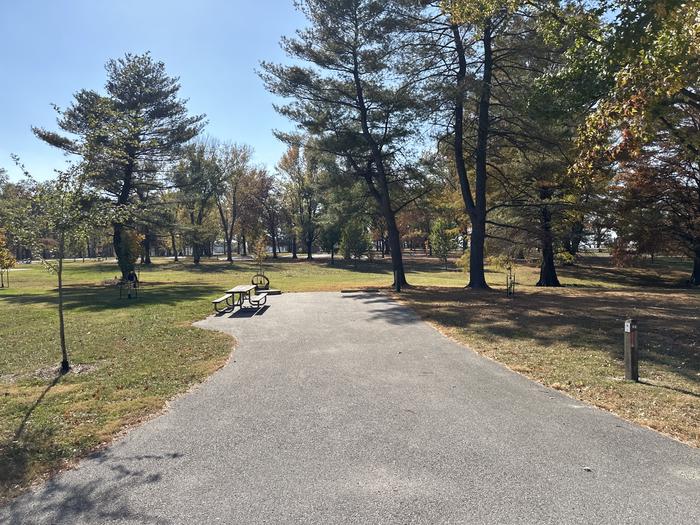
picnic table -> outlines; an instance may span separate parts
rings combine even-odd
[[[264,292],[258,292],[254,284],[248,285],[238,285],[226,291],[225,295],[213,301],[214,309],[219,313],[218,305],[224,301],[229,309],[233,309],[237,306],[243,309],[245,302],[249,302],[250,306],[258,308],[266,303],[268,293]],[[255,290],[256,294],[252,295]]]
[[[256,289],[255,285],[238,285],[226,291],[226,293],[232,295],[232,302],[231,306],[238,306],[242,307],[244,302],[247,300],[250,301],[251,293],[253,291]]]

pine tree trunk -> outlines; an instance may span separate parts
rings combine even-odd
[[[382,147],[374,138],[370,128],[368,116],[370,112],[364,97],[364,87],[360,72],[358,57],[354,55],[354,64],[353,73],[357,102],[360,115],[360,123],[363,136],[370,150],[374,168],[374,176],[370,173],[365,178],[370,191],[376,200],[386,223],[389,236],[391,254],[394,277],[393,287],[397,292],[401,291],[402,286],[407,286],[402,256],[400,234],[396,222],[395,211],[392,207],[388,179]]]
[[[297,244],[296,235],[295,233],[292,237],[292,259],[296,259],[298,258],[297,251]]]
[[[471,224],[469,264],[470,278],[468,287],[474,289],[489,289],[485,277],[484,259],[485,253],[484,247],[486,236],[486,207],[488,142],[490,131],[490,119],[491,87],[493,67],[491,21],[487,19],[483,29],[482,43],[484,55],[481,82],[481,91],[477,109],[478,121],[475,162],[475,187],[473,196],[465,159],[464,142],[464,107],[468,65],[459,25],[452,25],[452,31],[457,52],[458,68],[455,87],[457,88],[454,110],[454,160],[460,183],[460,188],[466,211],[469,215]]]
[[[557,276],[554,258],[553,239],[551,228],[552,215],[548,206],[544,203],[540,209],[540,245],[542,257],[539,280],[535,285],[542,287],[560,287],[561,285]],[[544,201],[551,199],[552,195],[552,190],[548,188],[541,188],[539,198]]]
[[[151,241],[152,239],[150,230],[145,233],[144,244],[144,259],[143,263],[146,265],[152,265],[151,258]]]
[[[394,275],[394,281],[392,285],[396,291],[401,291],[401,288],[408,285],[405,275],[405,272],[402,257],[402,253],[400,239],[400,235],[395,220],[393,216],[386,218],[388,225],[389,245],[391,254],[392,264]]]
[[[134,265],[131,263],[128,251],[128,247],[124,241],[123,235],[126,230],[124,224],[118,223],[114,223],[113,244],[115,255],[117,259],[119,267],[122,273],[122,278],[126,280],[129,273],[134,270]],[[121,206],[129,204],[132,187],[132,180],[134,168],[134,159],[130,156],[127,161],[123,174],[123,182],[120,193],[117,199],[117,204]]]
[[[486,205],[488,140],[490,128],[490,121],[491,83],[493,63],[492,58],[491,27],[490,22],[485,25],[483,36],[484,58],[481,92],[478,110],[478,122],[475,173],[475,213],[473,213],[470,261],[470,280],[468,286],[473,289],[490,289],[485,280],[484,258],[485,254],[484,247],[486,235]]]
[[[484,248],[486,235],[485,226],[485,221],[482,217],[472,221],[472,229],[470,241],[470,250],[469,273],[470,277],[468,287],[474,289],[490,289],[486,282],[484,262],[485,250]]]
[[[689,281],[691,286],[696,286],[700,285],[700,249],[695,251],[693,267],[693,272]]]
[[[130,261],[127,244],[124,241],[123,236],[125,229],[124,225],[116,223],[114,224],[113,245],[118,264],[122,274],[122,278],[126,279],[129,273],[134,270],[134,266]]]
[[[174,261],[177,262],[179,261],[176,243],[175,233],[171,232],[170,231],[172,249],[174,254]]]
[[[560,287],[561,285],[558,279],[554,259],[554,252],[551,240],[551,237],[548,241],[543,239],[541,247],[542,257],[539,280],[535,285],[539,287]]]
[[[313,258],[312,254],[313,244],[313,240],[311,239],[307,239],[306,243],[307,253],[307,260],[311,260]]]
[[[243,256],[247,256],[247,245],[246,238],[244,234],[241,235],[242,242],[242,246]]]
[[[572,256],[576,256],[578,254],[583,236],[584,226],[582,221],[576,221],[572,226],[567,237],[564,241],[564,247]]]
[[[229,262],[233,262],[233,256],[232,243],[233,241],[232,236],[226,236],[226,249],[227,261]]]

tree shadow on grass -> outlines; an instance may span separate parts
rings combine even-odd
[[[139,306],[162,305],[175,306],[182,303],[197,300],[206,301],[214,298],[221,293],[221,286],[197,283],[189,285],[173,285],[167,284],[151,286],[142,286],[139,290],[138,298],[127,299],[124,295],[121,299],[117,287],[93,286],[79,286],[66,288],[64,292],[64,308],[69,311],[73,310],[98,311],[115,310]],[[43,295],[8,295],[2,299],[8,303],[19,305],[49,305],[57,307],[58,301],[56,294]]]
[[[332,266],[328,260],[311,261],[310,264],[315,264],[324,266],[331,269],[342,270],[355,273],[370,274],[376,274],[387,275],[392,273],[392,269],[390,265],[380,261],[359,261],[355,262],[338,259]]]
[[[171,261],[157,261],[150,265],[142,264],[136,264],[136,271],[142,276],[146,276],[164,271],[189,273],[202,274],[249,270],[254,261],[250,260],[237,260],[232,263],[224,260],[203,258],[199,265],[194,265],[191,260]],[[116,260],[101,262],[89,261],[83,264],[79,261],[73,262],[69,258],[66,268],[72,275],[79,276],[83,274],[93,275],[97,273],[105,275],[119,275],[119,269]]]
[[[331,269],[337,269],[367,273],[391,274],[393,271],[391,257],[382,258],[376,257],[372,260],[348,260],[338,257],[332,264],[329,258],[321,258],[309,260],[305,259],[291,260],[293,259],[281,259],[273,262],[281,265],[290,264],[308,264],[322,266]],[[417,259],[410,258],[404,259],[404,265],[406,272],[417,271],[445,271],[443,264],[439,259],[422,257]]]
[[[14,437],[14,441],[18,441],[20,440],[25,429],[28,421],[35,410],[45,397],[50,390],[59,383],[59,381],[66,375],[59,373],[48,385],[42,392],[37,399],[27,411],[20,425],[16,431]]]
[[[618,268],[610,266],[610,261],[599,258],[586,258],[583,262],[574,266],[558,268],[557,271],[560,278],[568,278],[587,281],[605,283],[616,288],[625,287],[658,287],[675,288],[682,287],[684,282],[690,275],[690,266],[679,263],[675,264],[671,267],[666,266],[644,265],[634,267]],[[590,284],[589,287],[601,287],[601,285]],[[651,273],[651,270],[656,270],[656,273]]]
[[[99,273],[110,274],[118,271],[118,266],[116,260],[111,260],[98,262],[92,261],[81,262],[80,260],[73,261],[72,259],[65,259],[66,264],[65,269],[77,275],[84,273],[91,273],[89,274]],[[35,265],[41,267],[41,263],[35,263]]]
[[[113,521],[164,524],[170,521],[143,510],[134,509],[131,494],[142,487],[157,486],[164,476],[156,466],[161,461],[175,461],[184,455],[179,453],[121,456],[109,449],[95,454],[86,460],[80,478],[71,473],[55,477],[42,486],[18,498],[0,510],[0,521],[12,525],[32,522],[69,524],[77,522],[103,523]],[[148,507],[147,503],[139,508]]]
[[[599,289],[593,290],[569,289],[524,291],[511,298],[496,292],[479,292],[446,288],[439,290],[416,287],[409,291],[409,299],[424,317],[450,328],[455,328],[497,340],[531,341],[543,347],[565,343],[574,350],[596,349],[605,351],[615,359],[622,359],[624,319],[634,317],[639,321],[640,359],[656,363],[698,384],[700,365],[700,294],[688,291],[655,290],[646,292]]]
[[[0,495],[9,492],[13,486],[20,485],[24,482],[36,454],[52,449],[51,442],[53,431],[45,428],[39,431],[31,429],[28,425],[31,416],[44,399],[51,389],[55,387],[66,374],[57,373],[56,377],[50,382],[26,412],[12,439],[6,443],[0,445]],[[56,462],[61,458],[52,458],[50,452],[48,456],[42,454],[41,461]]]
[[[149,267],[142,267],[141,270],[142,275],[148,275],[152,273],[157,273],[163,270],[199,274],[211,274],[251,270],[249,269],[252,262],[244,261],[237,261],[233,262],[214,260],[207,260],[198,265],[188,262],[174,262],[156,265]]]
[[[46,387],[32,405],[27,410],[20,424],[9,441],[5,443],[0,443],[0,495],[9,492],[13,486],[20,484],[25,480],[32,461],[35,451],[47,450],[53,433],[49,430],[39,431],[27,430],[28,423],[33,413],[51,389],[57,385],[64,375],[58,374]]]
[[[17,492],[18,487],[25,485],[31,479],[34,463],[40,461],[45,465],[49,465],[57,469],[61,462],[61,458],[56,454],[51,454],[54,430],[45,428],[36,431],[30,427],[26,431],[23,429],[20,439],[12,439],[0,444],[0,523],[5,523],[2,518],[2,499]]]
[[[661,384],[657,382],[652,382],[639,379],[638,383],[645,385],[664,389],[673,391],[695,397],[700,399],[700,393],[690,391],[682,388],[674,387],[667,385]]]
[[[322,263],[330,268],[336,268],[363,273],[393,274],[393,268],[391,263],[391,259],[387,257],[384,259],[375,259],[372,261],[361,260],[356,263],[338,258],[333,266],[328,260],[319,260],[318,263]],[[404,261],[404,266],[407,277],[410,282],[410,275],[415,272],[458,273],[462,271],[461,269],[451,266],[446,270],[442,261],[437,258],[428,257],[420,255],[415,258],[406,258]],[[485,273],[502,273],[486,267]]]

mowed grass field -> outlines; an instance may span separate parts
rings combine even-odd
[[[117,290],[104,284],[118,273],[115,262],[69,262],[66,266],[66,331],[74,371],[60,378],[56,372],[60,357],[57,326],[55,276],[46,272],[40,264],[24,265],[11,273],[11,288],[0,290],[0,499],[13,496],[33,481],[63,467],[113,438],[118,432],[161,410],[169,399],[207,377],[226,362],[235,343],[226,336],[193,328],[190,323],[211,314],[211,300],[233,285],[248,282],[257,269],[253,262],[206,261],[198,268],[190,263],[156,258],[153,266],[140,269],[142,288],[137,300],[120,299]],[[665,259],[642,268],[613,269],[605,257],[585,257],[579,265],[560,270],[564,289],[544,290],[530,286],[536,281],[537,267],[525,265],[516,266],[516,277],[521,283],[515,298],[506,298],[504,271],[490,266],[488,277],[495,290],[484,294],[463,289],[467,276],[452,267],[445,271],[436,260],[406,254],[408,280],[413,286],[400,297],[446,334],[536,380],[698,446],[700,419],[700,293],[676,286],[689,274],[689,262]],[[264,263],[272,286],[285,292],[328,291],[367,287],[388,287],[392,281],[389,260],[351,264],[339,261],[332,267],[327,259],[309,262],[284,258]],[[632,384],[622,381],[622,321],[629,316],[639,317],[642,360],[640,367],[644,383]]]

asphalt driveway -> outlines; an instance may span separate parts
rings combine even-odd
[[[270,297],[268,308],[256,315],[211,317],[199,325],[233,334],[240,341],[230,363],[197,389],[173,402],[168,412],[133,431],[112,446],[0,510],[0,523],[524,523],[700,523],[700,452],[531,382],[447,339],[399,305],[378,294],[307,293]]]

